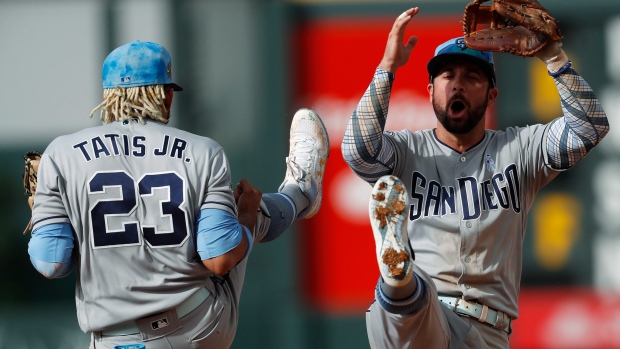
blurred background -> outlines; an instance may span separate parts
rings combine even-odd
[[[357,178],[343,162],[339,148],[348,119],[371,80],[381,58],[393,20],[408,7],[420,6],[421,12],[408,27],[406,36],[417,35],[420,40],[407,66],[398,71],[393,90],[387,128],[412,130],[433,127],[435,120],[425,89],[428,79],[425,66],[437,45],[462,33],[460,20],[467,0],[376,1],[179,0],[0,0],[0,266],[0,348],[86,348],[90,338],[78,329],[74,299],[75,274],[59,280],[46,280],[31,267],[27,252],[28,236],[21,235],[31,215],[22,188],[23,153],[30,150],[43,150],[54,137],[100,124],[98,117],[87,117],[101,99],[100,71],[103,60],[111,50],[131,40],[157,41],[172,51],[174,80],[186,89],[175,96],[171,125],[220,141],[230,158],[234,182],[246,177],[265,192],[276,191],[283,178],[288,147],[288,128],[294,111],[305,106],[315,109],[326,123],[331,138],[331,154],[326,170],[322,210],[312,219],[298,223],[276,242],[255,246],[249,262],[240,309],[240,322],[233,348],[368,348],[364,316],[373,296],[378,273],[367,210],[371,187]],[[584,160],[543,189],[532,209],[525,241],[520,313],[511,338],[512,348],[620,348],[620,130],[620,2],[616,0],[546,0],[544,4],[559,21],[565,50],[575,67],[592,86],[608,115],[613,129],[602,144]],[[495,128],[543,123],[561,115],[557,91],[540,61],[499,54],[495,56],[500,95],[489,126]]]

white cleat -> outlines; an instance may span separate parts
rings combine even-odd
[[[376,183],[373,189],[369,207],[370,219],[376,245],[376,250],[379,267],[383,279],[386,284],[395,287],[406,285],[411,279],[413,272],[412,256],[405,222],[408,211],[408,196],[407,191],[401,180],[394,176],[383,176]]]
[[[297,217],[299,219],[312,217],[317,213],[321,205],[322,199],[322,185],[325,168],[330,149],[327,131],[322,121],[316,112],[309,109],[299,109],[294,116],[290,130],[290,148],[288,157],[286,159],[287,169],[284,181],[280,186],[279,191],[286,185],[292,185],[299,186],[304,195],[307,197],[310,203],[308,207],[299,213]]]

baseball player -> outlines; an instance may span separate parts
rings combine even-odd
[[[492,53],[469,49],[460,38],[451,39],[436,48],[434,56],[426,66],[431,79],[427,90],[437,118],[436,128],[418,131],[384,131],[392,84],[398,68],[406,64],[417,41],[415,35],[403,43],[405,27],[420,10],[412,7],[397,18],[390,33],[384,55],[368,88],[350,119],[342,145],[344,159],[360,177],[374,186],[370,203],[370,218],[376,243],[376,253],[381,275],[376,288],[375,298],[366,315],[368,336],[371,348],[508,348],[512,323],[518,316],[517,302],[522,264],[522,247],[529,210],[538,191],[561,172],[570,168],[596,146],[609,131],[608,119],[589,86],[573,69],[559,43],[551,43],[536,55],[545,63],[558,88],[564,115],[546,124],[507,128],[504,132],[484,129],[486,109],[494,104],[498,96]]]
[[[102,72],[104,100],[91,114],[99,110],[103,125],[59,137],[48,146],[41,158],[32,216],[33,231],[28,250],[33,266],[47,278],[64,277],[75,267],[77,273],[76,302],[79,325],[83,331],[92,333],[91,348],[229,348],[237,328],[238,308],[248,257],[254,243],[274,240],[297,219],[311,218],[321,206],[323,171],[329,151],[329,142],[325,127],[317,114],[305,108],[295,113],[290,131],[290,147],[285,178],[277,193],[264,195],[244,178],[233,190],[230,169],[225,152],[214,140],[167,126],[174,93],[183,89],[172,81],[170,53],[160,44],[136,41],[117,48],[104,61]]]

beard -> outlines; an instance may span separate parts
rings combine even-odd
[[[451,97],[443,108],[437,103],[434,97],[432,103],[434,111],[438,120],[447,131],[453,134],[468,134],[478,124],[485,114],[488,104],[488,93],[487,91],[485,99],[481,104],[473,105],[468,101],[461,94],[457,94]],[[448,115],[450,106],[457,99],[463,103],[463,107],[468,109],[467,113],[463,121],[455,121],[450,119]]]

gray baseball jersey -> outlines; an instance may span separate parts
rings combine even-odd
[[[407,227],[416,255],[415,264],[433,276],[439,294],[462,296],[466,299],[475,299],[488,306],[505,312],[513,318],[517,317],[517,298],[519,291],[522,260],[521,247],[529,210],[538,191],[559,173],[546,166],[545,152],[541,150],[546,126],[537,125],[523,128],[508,128],[505,132],[488,130],[480,143],[461,154],[440,142],[436,137],[433,130],[389,132],[399,159],[393,174],[401,179],[408,189],[410,197],[409,219]]]
[[[40,165],[33,217],[34,229],[50,223],[71,223],[76,235],[75,243],[78,248],[76,298],[79,326],[85,332],[97,331],[114,324],[166,310],[178,305],[206,284],[210,273],[202,264],[196,250],[194,234],[195,218],[201,209],[214,208],[226,210],[236,215],[228,162],[222,147],[211,139],[199,136],[147,119],[146,124],[136,121],[116,122],[87,129],[55,139],[44,152]]]

